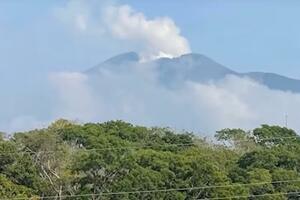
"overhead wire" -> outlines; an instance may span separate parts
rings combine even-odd
[[[181,191],[188,191],[206,189],[220,188],[239,187],[253,186],[269,184],[276,184],[291,183],[300,182],[300,179],[297,179],[293,180],[276,181],[270,182],[262,182],[250,183],[238,184],[218,185],[211,185],[195,187],[174,188],[152,189],[154,190],[140,190],[124,191],[112,192],[94,193],[71,195],[52,196],[36,197],[42,200],[45,199],[52,199],[60,197],[61,198],[66,198],[87,197],[107,196],[116,195],[120,195],[148,193],[168,192]],[[29,200],[33,198],[31,197],[18,197],[14,198],[10,198],[10,200]],[[202,199],[202,200],[215,199],[213,198],[207,198],[206,199]],[[230,198],[228,197],[216,197],[219,198]],[[1,200],[7,200],[9,199],[2,198]],[[251,197],[254,195],[248,195]]]

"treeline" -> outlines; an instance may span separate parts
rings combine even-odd
[[[280,200],[285,199],[300,200],[300,137],[292,130],[276,126],[264,125],[249,132],[238,129],[225,129],[217,132],[215,142],[206,141],[205,139],[187,132],[178,133],[166,128],[149,128],[133,125],[120,121],[112,121],[104,123],[90,123],[82,125],[59,119],[47,128],[13,134],[12,138],[6,139],[3,134],[0,138],[0,199],[117,199],[165,199],[169,200],[178,199],[276,199]]]

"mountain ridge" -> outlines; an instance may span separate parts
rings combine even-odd
[[[134,52],[127,52],[110,58],[86,71],[89,76],[100,71],[100,69],[108,69],[118,71],[126,70],[125,66],[141,66],[149,64],[155,65],[159,73],[159,80],[165,85],[169,87],[175,87],[179,85],[184,81],[192,81],[204,83],[211,81],[215,81],[223,79],[228,75],[233,75],[241,77],[248,77],[269,88],[275,90],[288,91],[296,93],[300,93],[300,80],[288,77],[278,74],[270,72],[249,72],[243,73],[237,72],[225,66],[202,54],[194,53],[185,54],[178,57],[170,58],[160,58],[146,62],[140,62],[138,54]]]

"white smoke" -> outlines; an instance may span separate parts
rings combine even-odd
[[[180,29],[176,25],[173,20],[167,17],[157,18],[151,20],[146,18],[143,13],[137,12],[127,5],[121,6],[112,6],[107,8],[105,16],[107,26],[114,36],[121,39],[131,41],[142,45],[142,58],[146,60],[155,58],[160,57],[176,57],[190,52],[190,48],[188,42],[184,37],[180,35]]]
[[[180,30],[176,25],[173,20],[167,17],[160,17],[152,19],[148,19],[143,13],[136,11],[128,5],[112,5],[107,2],[101,4],[90,1],[78,1],[69,1],[65,6],[56,10],[55,15],[64,23],[71,26],[78,32],[89,35],[98,36],[99,40],[105,38],[114,38],[116,42],[125,41],[127,46],[129,45],[131,49],[139,52],[142,61],[150,60],[160,57],[175,57],[191,52],[187,39],[180,34]]]

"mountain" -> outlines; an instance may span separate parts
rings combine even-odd
[[[271,89],[286,91],[292,91],[290,92],[300,93],[300,80],[290,78],[276,74],[272,73],[254,72],[251,72],[242,74],[243,75],[251,78],[262,84],[266,85],[267,86]]]
[[[161,58],[153,61],[159,72],[159,80],[168,86],[173,87],[183,82],[183,81],[206,82],[213,80],[218,80],[223,78],[227,75],[231,74],[233,75],[237,75],[237,73],[226,67],[222,65],[203,55],[197,54],[188,54],[172,59],[168,58]]]
[[[140,63],[138,53],[130,52],[113,57],[94,67],[85,72],[89,75],[94,75],[98,73],[103,69],[107,69],[120,72],[121,71],[128,70],[133,66],[143,67],[151,65],[157,69],[160,82],[168,87],[176,87],[184,81],[191,81],[205,83],[214,80],[220,80],[224,78],[228,75],[235,75],[241,77],[248,77],[272,89],[300,93],[300,80],[290,78],[273,73],[255,72],[241,73],[234,71],[227,67],[203,55],[194,53],[184,55],[174,58],[161,58],[147,62]]]
[[[124,70],[124,66],[126,66],[132,64],[138,64],[139,62],[139,57],[137,53],[133,52],[129,52],[127,53],[121,54],[111,58],[90,69],[86,71],[86,73],[91,75],[92,74],[99,72],[99,69],[104,69],[106,68],[112,70]]]

